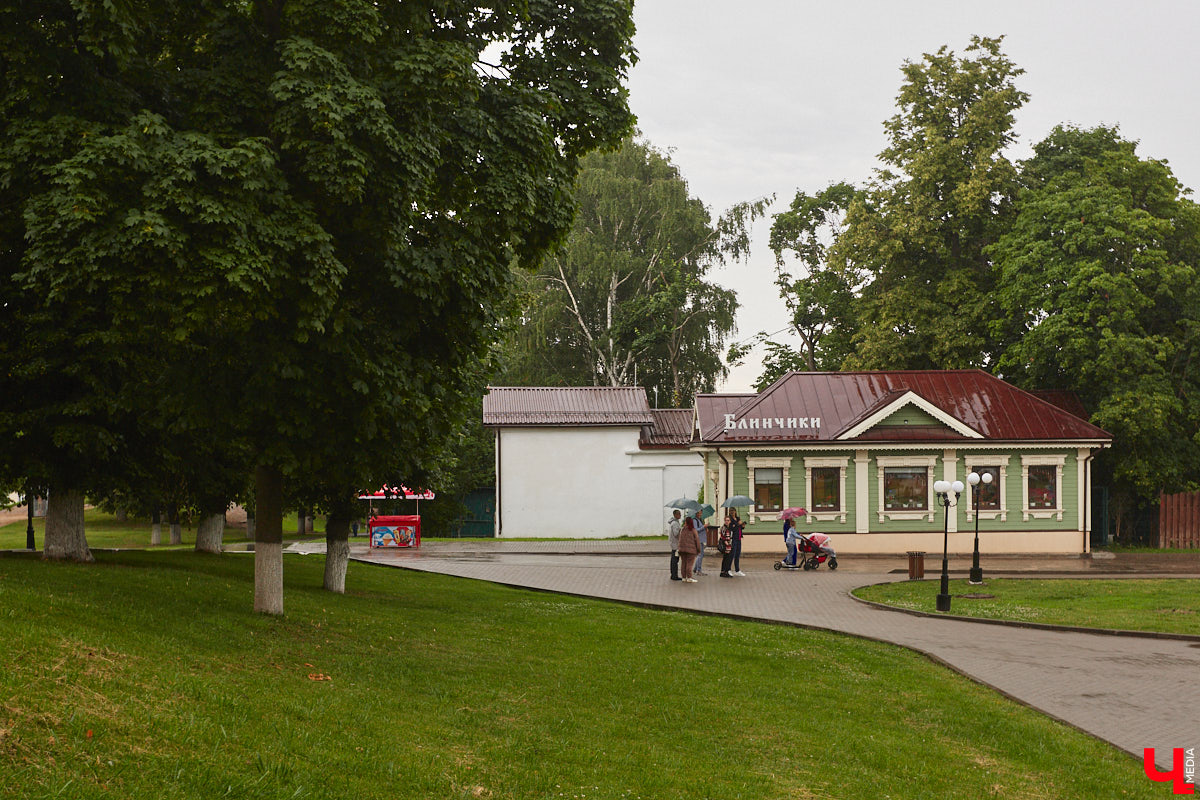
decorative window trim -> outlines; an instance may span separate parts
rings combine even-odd
[[[1066,457],[1065,455],[1022,455],[1022,512],[1024,522],[1033,519],[1055,519],[1059,521],[1063,521],[1063,513],[1062,480]],[[1056,507],[1048,509],[1031,509],[1029,505],[1029,466],[1055,466],[1055,499]]]
[[[926,520],[930,522],[934,521],[937,507],[934,501],[934,472],[937,462],[937,456],[910,456],[875,456],[876,465],[878,494],[878,521],[882,523],[889,520],[898,521]],[[886,510],[884,505],[885,499],[884,483],[885,469],[891,467],[925,468],[927,473],[927,509],[919,511],[904,511]]]
[[[849,457],[806,457],[802,459],[805,471],[805,496],[810,507],[806,516],[806,520],[810,525],[820,522],[831,521],[845,523],[848,515],[846,499],[846,476]],[[812,509],[813,501],[812,473],[815,468],[839,468],[839,509],[832,511],[817,512]]]
[[[970,474],[975,466],[998,466],[998,488],[1000,504],[999,510],[989,509],[981,509],[979,513],[980,519],[997,519],[1001,521],[1007,521],[1007,511],[1006,476],[1010,455],[971,455],[963,457],[966,474]],[[974,509],[973,486],[964,480],[966,487],[966,521],[970,522],[974,521]]]
[[[755,486],[754,473],[756,469],[761,468],[782,469],[783,483],[782,508],[789,508],[789,473],[792,462],[792,456],[783,457],[746,457],[748,477],[748,497],[755,498]],[[764,518],[769,519],[779,513],[772,511],[758,512],[755,506],[750,506],[747,510],[747,520],[749,524],[757,523]]]

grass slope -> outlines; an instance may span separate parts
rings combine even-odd
[[[1001,579],[987,579],[985,586],[971,586],[964,580],[951,580],[952,615],[1085,627],[1200,635],[1200,580],[1178,578],[1154,579]],[[857,589],[854,594],[863,599],[909,609],[934,613],[938,581],[926,580],[890,583]],[[958,597],[965,594],[990,594],[995,598],[969,599]]]
[[[1138,761],[901,649],[837,635],[524,591],[454,578],[351,564],[345,597],[322,592],[320,558],[287,557],[284,618],[252,614],[252,556],[158,551],[100,554],[95,565],[50,564],[27,556],[0,557],[0,798],[699,798],[967,798],[1160,797],[1163,789],[1145,778]]]

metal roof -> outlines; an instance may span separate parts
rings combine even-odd
[[[645,391],[642,387],[490,387],[483,399],[483,425],[488,426],[512,426],[569,425],[587,426],[606,425],[653,425],[654,418],[649,407]]]
[[[686,409],[651,409],[654,421],[650,426],[643,426],[638,446],[644,449],[669,448],[686,448],[692,441],[694,410],[689,408]]]
[[[697,395],[697,412],[704,443],[733,443],[865,441],[967,440],[978,436],[991,441],[1112,440],[1110,434],[1052,403],[1043,400],[981,370],[919,371],[816,373],[790,372],[758,395],[732,395],[722,404],[719,395]],[[912,427],[878,425],[887,415],[915,406],[921,410]],[[737,427],[726,429],[727,414]],[[758,425],[754,428],[742,427],[742,420]],[[930,425],[929,415],[942,424]]]
[[[746,404],[759,396],[753,393],[729,394],[717,394],[705,393],[695,395],[695,417],[703,440],[707,440],[717,435],[723,427],[724,414],[735,412],[740,406]]]

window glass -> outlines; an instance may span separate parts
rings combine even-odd
[[[928,510],[928,471],[924,468],[900,467],[887,467],[884,472],[884,510]]]
[[[1028,490],[1029,508],[1036,509],[1057,508],[1056,487],[1056,465],[1032,465],[1029,467]]]
[[[999,468],[991,466],[976,466],[971,469],[980,475],[990,474],[992,478],[990,483],[981,482],[974,487],[974,491],[978,493],[978,509],[983,510],[1000,510]]]
[[[783,494],[782,468],[760,468],[754,470],[754,478],[755,482],[754,493],[755,507],[756,511],[777,511],[782,510]]]
[[[817,467],[812,469],[812,491],[811,506],[814,511],[838,511],[841,507],[839,494],[840,490],[840,469],[836,467]]]

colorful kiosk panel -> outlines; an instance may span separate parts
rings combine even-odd
[[[369,544],[371,548],[382,547],[420,547],[420,515],[393,515],[372,517],[368,520],[369,534]]]

